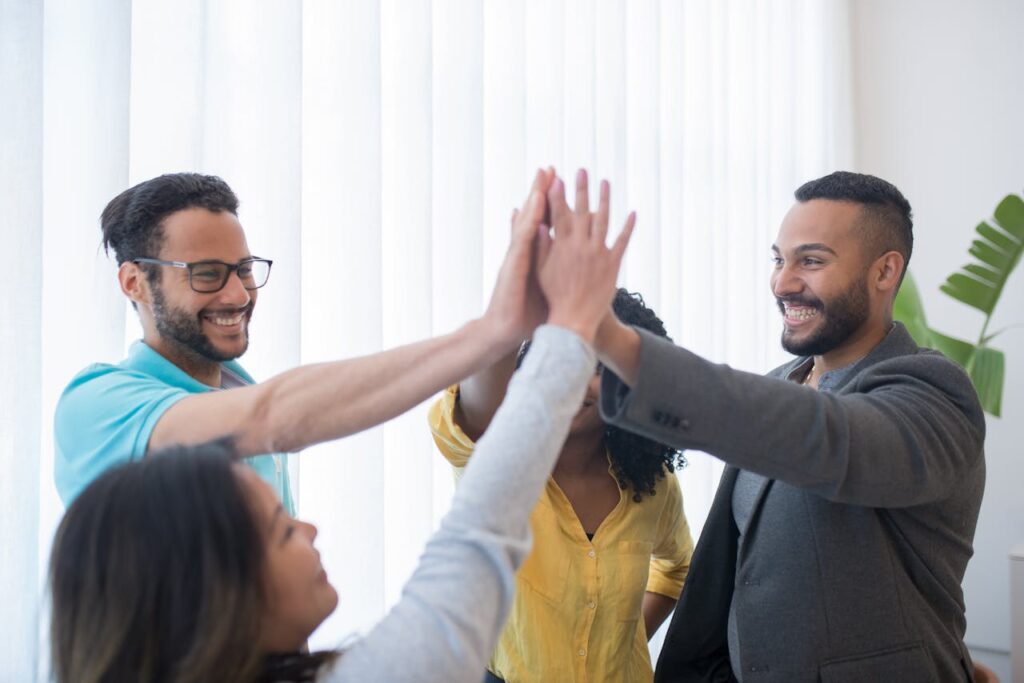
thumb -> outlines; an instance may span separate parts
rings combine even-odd
[[[627,219],[625,225],[613,244],[611,251],[617,263],[621,263],[624,254],[635,228],[636,216],[635,212],[632,212]]]

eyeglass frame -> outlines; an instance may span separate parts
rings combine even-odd
[[[268,282],[273,260],[259,257],[248,257],[235,264],[231,264],[217,259],[210,259],[192,262],[171,261],[158,259],[140,257],[130,261],[136,264],[152,264],[187,269],[190,288],[196,293],[209,294],[221,291],[226,285],[232,273],[237,273],[238,269],[244,265],[256,262],[262,262],[267,264],[267,279],[260,285],[251,288],[246,286],[239,276],[239,280],[247,291],[253,291],[263,287]],[[193,284],[192,279],[194,266],[217,264],[227,268],[223,281],[217,289],[207,290],[198,290]]]

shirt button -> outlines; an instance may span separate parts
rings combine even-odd
[[[592,600],[591,600],[587,602],[587,607],[591,609],[595,609],[596,607],[596,603]]]
[[[596,556],[596,552],[592,549],[587,553],[589,558],[595,558]]]
[[[581,657],[585,656],[586,654],[586,650],[582,648],[581,647],[578,651],[578,655]]]

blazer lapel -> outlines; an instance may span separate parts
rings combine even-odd
[[[743,537],[742,543],[738,549],[740,555],[744,554],[746,547],[753,535],[759,520],[760,513],[763,506],[764,500],[774,481],[765,477],[759,487],[753,503],[746,531]]]
[[[734,680],[729,663],[727,636],[728,614],[732,598],[736,561],[738,532],[732,515],[731,500],[738,469],[727,466],[723,474],[707,520],[696,546],[682,594],[673,615],[657,665],[655,683],[698,682],[725,682]]]

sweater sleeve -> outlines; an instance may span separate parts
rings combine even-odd
[[[366,636],[346,649],[333,667],[317,678],[322,682],[367,681],[478,683],[496,644],[509,609],[515,586],[514,574],[530,547],[528,518],[553,467],[584,394],[596,361],[591,349],[575,334],[552,325],[537,329],[528,356],[512,380],[503,403],[468,464],[450,510],[428,544],[398,603]]]

